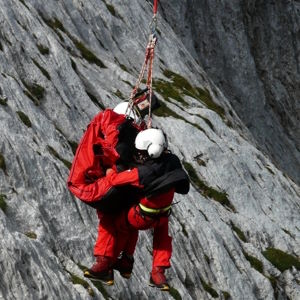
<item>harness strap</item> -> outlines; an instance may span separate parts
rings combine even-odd
[[[171,206],[172,205],[170,205],[166,207],[157,209],[153,208],[150,208],[145,206],[140,203],[139,202],[139,206],[141,210],[141,211],[149,214],[155,214],[155,215],[164,213],[170,210]]]

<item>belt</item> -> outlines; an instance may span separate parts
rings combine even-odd
[[[140,203],[139,206],[142,212],[146,213],[147,214],[151,214],[155,215],[162,214],[170,210],[171,206],[170,204],[169,206],[157,209],[155,208],[150,208],[145,206]]]

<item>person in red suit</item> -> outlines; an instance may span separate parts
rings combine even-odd
[[[133,254],[135,249],[138,236],[138,230],[143,230],[154,228],[153,243],[153,258],[152,271],[150,277],[150,285],[160,288],[162,290],[170,290],[164,273],[166,268],[170,268],[170,260],[172,253],[172,239],[168,234],[168,217],[171,211],[171,205],[175,192],[183,194],[187,193],[189,189],[189,180],[187,174],[182,168],[181,164],[177,156],[167,151],[167,143],[164,135],[162,131],[158,129],[148,129],[138,133],[135,142],[136,149],[135,162],[135,167],[128,172],[131,172],[137,168],[139,178],[138,179],[140,191],[136,193],[140,196],[139,202],[131,206],[128,210],[124,210],[116,216],[106,218],[107,222],[100,224],[99,231],[99,236],[97,244],[101,253],[97,258],[97,263],[90,269],[86,271],[85,276],[91,278],[103,280],[107,284],[113,284],[113,269],[118,270],[124,278],[129,278],[131,274],[133,266]],[[109,170],[108,175],[114,173],[114,170]],[[122,251],[121,258],[117,258]]]

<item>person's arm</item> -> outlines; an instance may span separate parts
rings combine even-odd
[[[108,169],[107,176],[106,176],[112,186],[129,185],[135,186],[141,188],[143,188],[143,186],[144,185],[140,184],[138,169],[137,168],[133,168],[133,169],[126,170],[119,173],[118,173],[111,169]]]

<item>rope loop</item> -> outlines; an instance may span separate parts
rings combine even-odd
[[[149,25],[150,33],[146,49],[144,62],[141,69],[139,76],[133,89],[131,93],[130,98],[129,104],[127,109],[129,114],[130,114],[135,104],[136,96],[139,92],[139,87],[144,77],[146,71],[147,69],[147,79],[146,83],[148,96],[149,106],[148,117],[147,128],[151,128],[152,122],[151,114],[152,96],[152,70],[153,66],[154,54],[155,47],[157,43],[157,18],[156,13],[157,15],[158,0],[154,0],[153,7],[153,16],[151,21]]]

